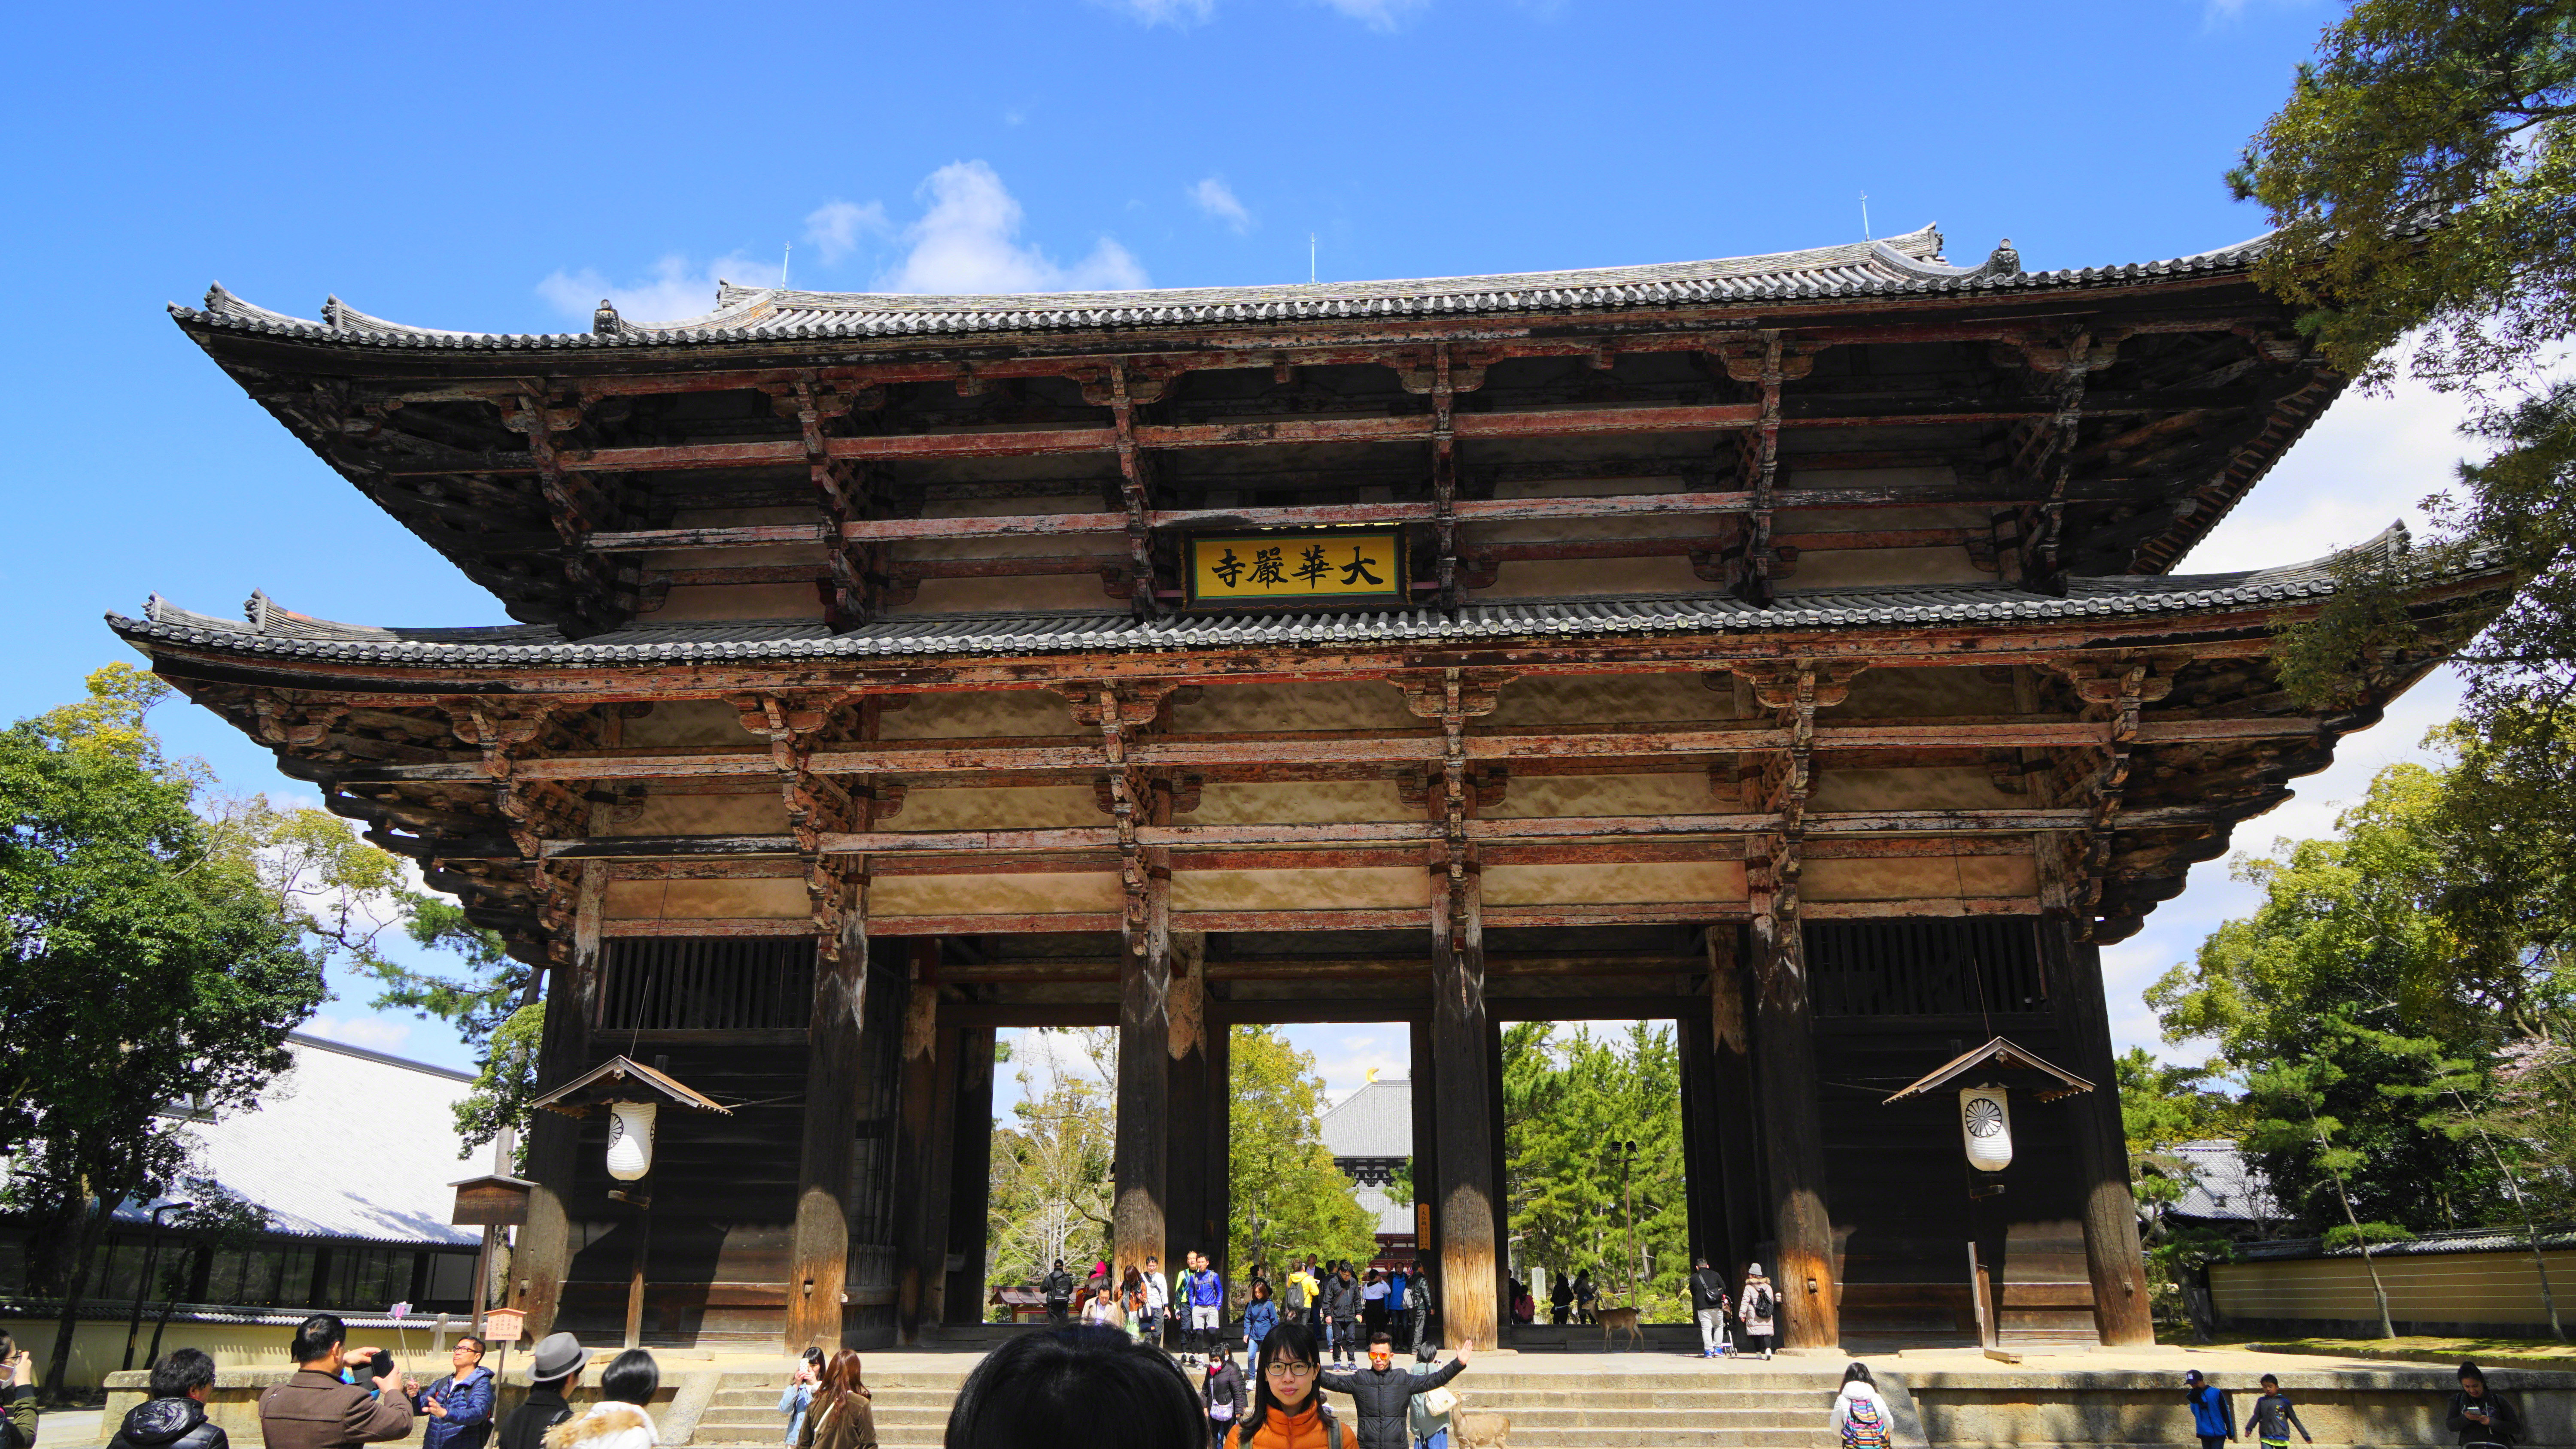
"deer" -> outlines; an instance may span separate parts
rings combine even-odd
[[[1600,1308],[1596,1310],[1597,1320],[1602,1330],[1604,1346],[1606,1352],[1613,1332],[1624,1331],[1634,1339],[1635,1347],[1641,1349],[1646,1345],[1640,1322],[1640,1308],[1633,1306],[1617,1308]]]

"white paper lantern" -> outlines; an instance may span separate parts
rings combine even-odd
[[[1987,1086],[1961,1089],[1960,1096],[1961,1122],[1966,1153],[1971,1166],[1982,1171],[2000,1171],[2009,1166],[2013,1155],[2011,1125],[2007,1091],[2001,1087]]]
[[[652,1102],[612,1102],[606,1158],[607,1171],[619,1181],[636,1181],[646,1176],[651,1167],[655,1121],[659,1106]]]

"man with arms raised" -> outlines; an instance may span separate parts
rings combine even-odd
[[[388,1357],[375,1347],[346,1348],[343,1320],[332,1314],[316,1314],[299,1325],[290,1349],[299,1371],[263,1392],[258,1404],[264,1442],[269,1449],[354,1449],[359,1444],[407,1437],[414,1413]],[[363,1382],[344,1381],[343,1370],[359,1370]]]

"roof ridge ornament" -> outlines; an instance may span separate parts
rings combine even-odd
[[[1979,275],[1991,277],[2008,277],[2021,275],[2023,270],[2020,255],[2009,238],[2003,238],[1978,270]]]
[[[610,298],[602,298],[594,312],[592,331],[593,335],[606,336],[621,335],[627,330],[617,309]]]

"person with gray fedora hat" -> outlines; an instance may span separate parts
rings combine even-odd
[[[532,1356],[531,1390],[526,1400],[503,1421],[493,1449],[539,1449],[546,1431],[574,1417],[567,1396],[577,1382],[587,1354],[577,1338],[569,1332],[556,1332],[539,1341]]]

